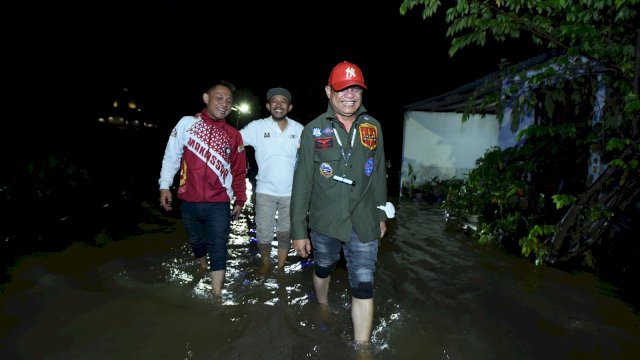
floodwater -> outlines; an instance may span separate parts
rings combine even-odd
[[[480,246],[463,234],[446,230],[442,208],[423,202],[404,201],[397,204],[397,218],[390,222],[388,235],[381,243],[376,280],[372,347],[367,355],[353,349],[351,342],[350,298],[346,271],[341,266],[332,278],[329,317],[320,316],[311,284],[312,262],[304,261],[291,253],[284,273],[258,277],[255,272],[260,263],[259,253],[250,238],[251,205],[233,226],[225,288],[221,302],[213,301],[207,276],[198,270],[179,219],[158,214],[157,224],[143,224],[146,234],[106,244],[103,248],[75,246],[58,253],[27,258],[14,270],[12,280],[0,296],[0,359],[356,359],[360,358],[381,359],[638,359],[640,354],[640,314],[616,296],[614,287],[587,273],[570,273],[534,265],[520,258],[507,256],[494,249]]]

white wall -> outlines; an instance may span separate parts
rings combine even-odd
[[[401,186],[407,179],[410,163],[413,168],[417,184],[423,183],[436,176],[441,179],[460,178],[465,178],[470,170],[475,166],[475,161],[484,155],[485,151],[491,147],[498,145],[499,125],[495,115],[487,115],[483,118],[478,115],[471,116],[466,122],[461,122],[462,114],[454,113],[433,113],[417,111],[409,111],[405,113],[404,126],[404,137],[401,176]]]

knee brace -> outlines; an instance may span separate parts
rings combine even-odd
[[[322,279],[326,278],[331,275],[331,273],[335,270],[336,266],[336,262],[331,265],[332,266],[326,267],[315,264],[314,269],[314,271],[315,275]]]
[[[351,288],[352,292],[352,296],[358,299],[369,299],[373,298],[373,282],[360,282],[354,287],[353,285]]]

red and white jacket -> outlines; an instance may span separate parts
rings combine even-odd
[[[165,150],[159,182],[160,189],[169,189],[176,173],[180,169],[180,183],[176,194],[180,199],[190,202],[231,202],[235,200],[235,205],[244,206],[247,199],[246,192],[246,154],[240,132],[223,120],[202,119],[191,116],[183,116],[172,131]]]

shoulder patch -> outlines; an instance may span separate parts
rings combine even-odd
[[[360,137],[360,141],[363,146],[371,150],[377,149],[378,128],[370,123],[364,123],[359,126],[358,130]]]

